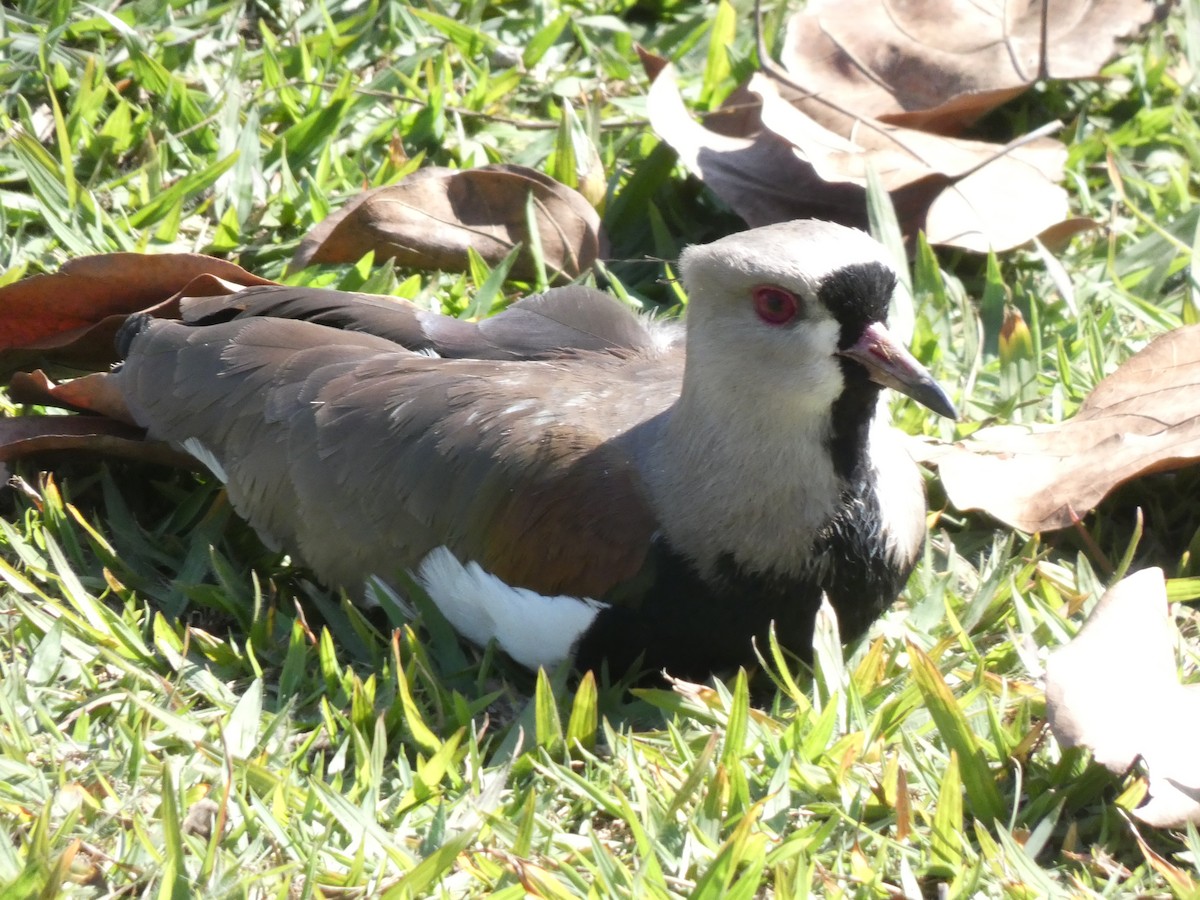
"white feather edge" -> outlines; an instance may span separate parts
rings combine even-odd
[[[529,669],[552,668],[568,658],[579,640],[606,605],[592,599],[562,595],[548,596],[523,588],[511,586],[473,562],[461,563],[445,546],[430,551],[416,569],[415,576],[442,613],[456,630],[470,641],[482,646],[494,639],[500,648],[516,661]]]
[[[214,455],[198,438],[191,437],[184,440],[181,445],[184,450],[204,465],[224,484],[228,484],[228,477],[224,468]]]

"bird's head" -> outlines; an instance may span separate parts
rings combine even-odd
[[[798,220],[753,229],[685,250],[679,264],[688,295],[688,370],[706,381],[716,378],[747,399],[763,390],[777,391],[780,402],[807,410],[827,409],[851,386],[883,385],[901,391],[941,415],[956,417],[952,402],[923,366],[886,329],[887,310],[896,284],[896,274],[881,244],[859,230],[815,220]]]

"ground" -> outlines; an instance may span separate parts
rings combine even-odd
[[[825,629],[811,670],[763,647],[773,687],[751,689],[746,676],[637,692],[563,672],[533,678],[494,653],[461,645],[431,611],[392,632],[260,546],[210,479],[142,464],[77,457],[24,461],[1,499],[0,878],[11,896],[802,896],[1195,894],[1200,837],[1139,829],[1124,809],[1137,801],[1138,773],[1115,779],[1044,731],[1039,662],[1077,630],[1083,614],[1126,565],[1163,564],[1169,576],[1194,576],[1196,474],[1156,476],[1126,485],[1075,530],[1031,538],[948,506],[935,474],[929,476],[931,539],[902,601],[865,640],[845,648]],[[140,2],[117,7],[22,0],[0,12],[0,284],[97,252],[191,250],[229,257],[255,273],[278,279],[302,235],[365,187],[391,183],[420,164],[524,163],[570,181],[571,133],[590,138],[602,163],[609,270],[636,303],[668,310],[679,298],[658,260],[740,227],[737,217],[680,167],[649,130],[635,42],[677,62],[689,101],[715,103],[755,66],[749,8],[718,17],[716,4],[535,2],[442,4]],[[982,121],[977,133],[1002,141],[1054,118],[1063,120],[1072,211],[1099,222],[1064,248],[1016,250],[993,259],[917,244],[912,267],[916,354],[957,394],[963,422],[938,422],[913,403],[896,401],[895,421],[906,432],[954,439],[989,421],[1053,422],[1071,415],[1093,385],[1156,334],[1196,319],[1197,64],[1200,23],[1194,4],[1184,4],[1123,49],[1097,82],[1041,84]],[[283,276],[289,281],[391,293],[461,312],[486,275],[415,272],[371,259]],[[1006,307],[1019,309],[1031,332],[1028,352],[1002,353],[998,338]],[[788,7],[767,10],[771,42]],[[1137,507],[1148,524],[1131,554]],[[1195,617],[1185,607],[1179,624],[1195,640]],[[39,413],[4,402],[8,415]],[[505,301],[529,288],[509,282]]]

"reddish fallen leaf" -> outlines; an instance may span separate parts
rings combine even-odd
[[[1068,644],[1055,650],[1045,664],[1047,719],[1061,745],[1090,747],[1096,761],[1118,775],[1128,771],[1140,758],[1149,772],[1148,797],[1132,814],[1154,827],[1181,827],[1188,822],[1200,824],[1200,685],[1180,685],[1174,649],[1180,637],[1170,617],[1162,569],[1150,568],[1123,579],[1104,595],[1076,637]]]
[[[814,95],[798,101],[799,108],[826,127],[844,135],[845,109],[860,118],[872,118],[936,133],[955,134],[1041,78],[1080,79],[1095,78],[1122,38],[1134,35],[1155,14],[1152,0],[1027,0],[1018,3],[986,0],[812,0],[789,20],[781,61],[792,77]],[[1046,32],[1043,38],[1043,10],[1046,14]]]
[[[52,452],[89,452],[184,468],[196,468],[195,460],[163,443],[145,440],[143,429],[100,416],[62,415],[0,418],[0,463],[34,455]]]
[[[93,413],[135,426],[135,421],[122,396],[106,373],[94,373],[56,385],[40,369],[30,373],[21,372],[14,374],[8,386],[8,396],[15,403],[43,405]]]
[[[78,258],[65,263],[57,273],[35,276],[0,288],[0,351],[43,351],[56,359],[94,367],[108,363],[113,359],[112,339],[125,317],[134,312],[155,308],[169,315],[168,302],[184,290],[203,292],[224,284],[228,293],[243,286],[274,284],[224,260],[196,254],[151,254],[119,253]],[[6,353],[7,370],[26,364],[25,359]]]
[[[372,250],[378,259],[391,258],[403,266],[464,272],[468,267],[468,247],[479,253],[490,265],[500,262],[519,242],[524,249],[511,271],[512,277],[531,281],[534,275],[527,224],[527,204],[532,194],[544,261],[549,274],[573,278],[587,270],[601,252],[600,217],[582,195],[538,171],[517,165],[491,165],[462,171],[430,166],[415,172],[397,184],[366,191],[341,210],[326,218],[302,241],[291,263],[295,269],[316,263],[353,263]]]
[[[761,72],[752,77],[747,89],[761,101],[757,118],[742,109],[736,119],[723,119],[720,132],[702,126],[690,116],[677,87],[674,68],[662,66],[648,93],[648,112],[653,129],[678,152],[682,161],[752,226],[801,217],[825,218],[860,227],[865,224],[868,171],[873,168],[893,198],[903,232],[910,235],[922,229],[931,242],[983,252],[1017,247],[1048,229],[1060,229],[1068,216],[1067,193],[1057,184],[1066,158],[1065,148],[1056,141],[1040,139],[1006,152],[999,146],[932,135],[892,125],[864,122],[846,138],[827,130],[788,101],[795,92]],[[739,126],[747,132],[741,135],[730,133]]]
[[[957,444],[928,444],[916,446],[914,456],[939,466],[941,481],[951,502],[961,510],[981,510],[1014,527],[1029,532],[1066,528],[1093,508],[1114,488],[1141,475],[1194,465],[1200,458],[1200,326],[1188,326],[1163,334],[1097,385],[1073,418],[1061,424],[1032,430],[1015,425],[985,428]]]

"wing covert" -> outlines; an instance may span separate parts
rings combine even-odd
[[[550,359],[575,351],[646,350],[655,343],[647,323],[606,292],[579,285],[556,288],[522,299],[498,314],[476,322],[433,313],[402,299],[319,288],[270,285],[248,288],[227,296],[186,298],[180,302],[183,319],[192,324],[209,325],[239,319],[272,317],[307,321],[337,329],[382,337],[412,351],[431,352],[446,358],[493,359]]]
[[[308,322],[255,317],[199,327],[153,320],[134,338],[122,369],[114,375],[135,416],[155,436],[175,442],[196,439],[222,464],[233,504],[265,536],[300,556],[326,580],[352,586],[371,573],[388,578],[441,544],[517,586],[543,591],[597,596],[638,571],[657,525],[642,493],[636,449],[626,436],[632,426],[662,412],[673,398],[680,367],[673,361],[604,353],[540,362],[445,360],[414,353],[372,335],[331,329]]]

